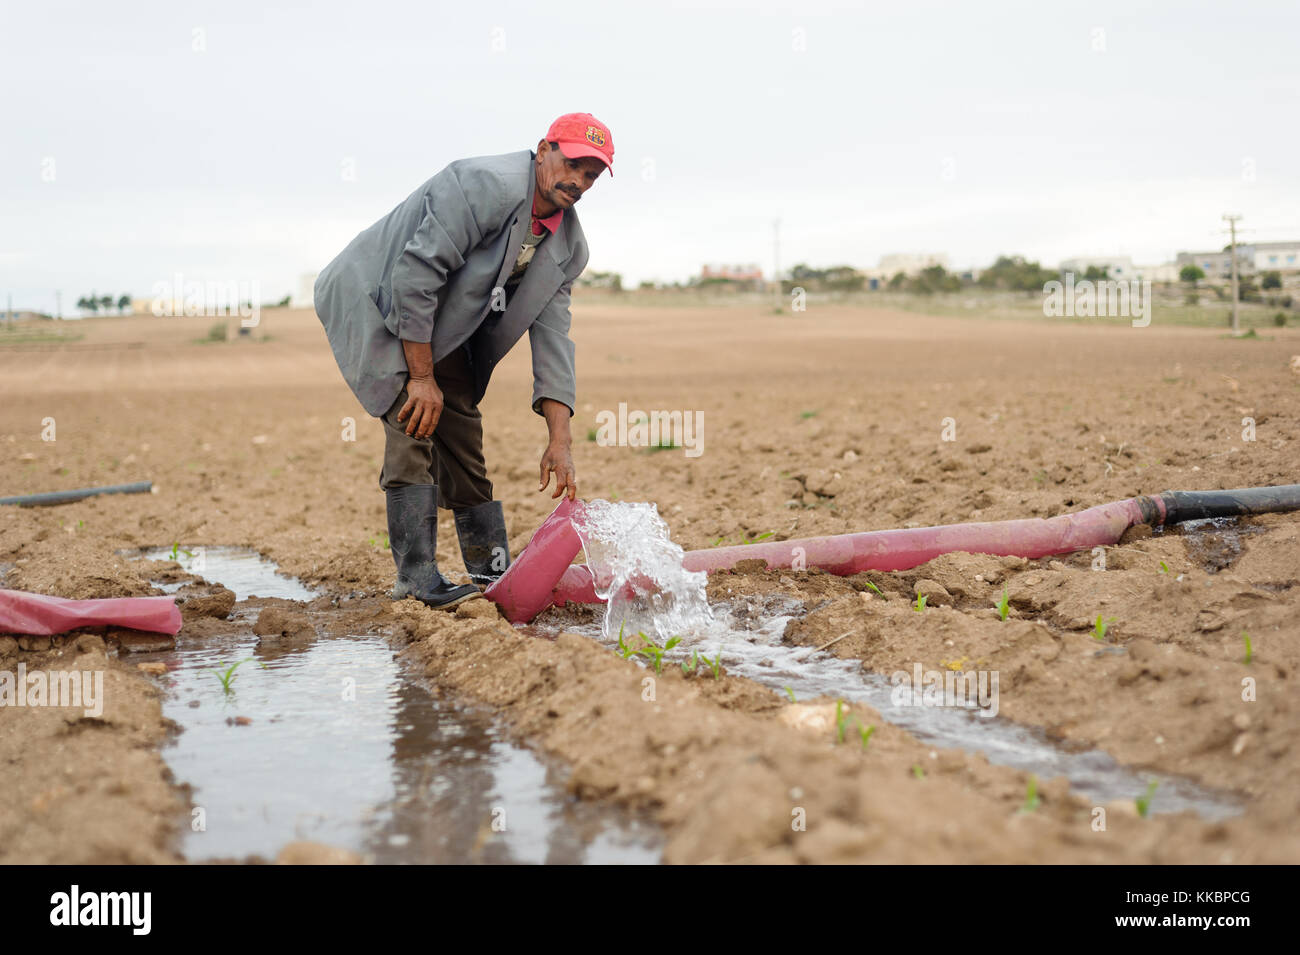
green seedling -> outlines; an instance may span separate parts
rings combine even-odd
[[[1159,784],[1158,780],[1149,780],[1145,793],[1135,798],[1135,803],[1137,811],[1140,817],[1147,817],[1151,800]]]
[[[747,536],[742,538],[742,543],[747,544],[754,544],[767,539],[773,536],[774,532],[770,531],[751,538]]]
[[[1025,813],[1036,811],[1041,803],[1037,790],[1037,776],[1030,774],[1027,784],[1025,801],[1019,811]]]
[[[1167,574],[1169,571],[1169,567],[1165,561],[1161,560],[1159,563],[1159,573],[1163,574]]]
[[[878,595],[882,597],[884,596],[880,588],[870,581],[864,581],[865,585],[873,591]]]
[[[246,658],[230,665],[223,670],[222,667],[226,666],[223,662],[215,667],[215,674],[222,684],[223,690],[227,695],[233,692],[233,683],[236,673],[237,668],[244,663],[249,662],[254,658]]]
[[[923,612],[926,606],[927,597],[924,595],[918,595],[915,603],[913,607],[914,611],[919,613]]]
[[[711,660],[706,656],[701,656],[701,658],[710,668],[716,681],[720,678],[721,666],[721,649],[718,650],[715,660]]]
[[[996,606],[998,611],[1000,620],[1006,621],[1009,611],[1009,598],[1007,589],[1005,587],[1002,596]]]
[[[637,632],[643,641],[643,645],[631,653],[645,656],[648,660],[652,661],[656,674],[661,673],[662,662],[665,653],[680,643],[681,637],[673,637],[661,648],[642,632]]]
[[[861,745],[863,750],[867,749],[871,737],[874,732],[875,728],[874,724],[863,727],[860,724],[858,728],[861,740]]]
[[[710,547],[716,547],[721,545],[724,541],[724,537],[720,536],[713,539],[710,543]]]
[[[176,562],[179,558],[178,554],[183,554],[188,557],[192,557],[194,553],[184,548],[180,548],[178,543],[174,541],[170,554],[170,559]]]
[[[598,435],[597,429],[593,428],[589,428],[586,434],[586,440],[590,442],[596,442]]]
[[[819,410],[808,410],[800,413],[800,417],[803,421],[811,418],[815,416],[819,413]]]
[[[699,658],[697,650],[693,650],[692,655],[689,661],[684,659],[680,664],[684,675],[691,675],[697,670]]]
[[[797,701],[795,694],[791,687],[787,685],[784,688],[785,693],[787,694],[789,698],[792,703],[796,703]]]
[[[837,698],[836,705],[836,718],[838,742],[843,743],[845,739],[845,735],[848,724],[853,717],[845,712],[843,700]]]
[[[1247,632],[1243,630],[1242,632],[1242,636],[1245,646],[1245,652],[1244,663],[1248,665],[1251,663],[1253,656],[1253,650],[1251,641]]]
[[[1096,619],[1093,631],[1094,638],[1099,641],[1104,642],[1106,638],[1106,634],[1109,628],[1109,625],[1115,622],[1115,618],[1104,618],[1099,614]]]
[[[681,448],[682,446],[674,440],[670,439],[661,438],[658,443],[647,446],[647,453],[654,453],[660,451]]]
[[[925,774],[923,768],[918,764],[914,764],[911,768],[913,776],[917,779],[921,779],[925,778]]]

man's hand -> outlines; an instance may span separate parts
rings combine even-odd
[[[540,407],[548,427],[549,439],[548,446],[542,457],[539,492],[547,488],[550,472],[556,472],[556,488],[551,499],[557,498],[567,491],[568,499],[572,501],[577,497],[576,471],[573,464],[569,423],[572,412],[565,403],[549,398],[542,398]]]
[[[410,378],[407,383],[408,398],[397,416],[399,423],[406,421],[409,414],[410,418],[404,432],[418,439],[426,439],[432,435],[436,427],[444,405],[444,396],[431,374],[426,378]]]
[[[557,498],[567,491],[568,500],[574,500],[577,495],[576,473],[569,445],[553,443],[548,446],[541,459],[539,492],[546,488],[550,479],[550,473],[554,471],[556,478],[556,487],[551,499]]]
[[[403,340],[402,345],[409,376],[406,388],[408,397],[397,417],[399,423],[407,422],[405,433],[418,439],[425,439],[432,435],[436,427],[444,405],[444,398],[434,379],[432,349],[430,343]]]

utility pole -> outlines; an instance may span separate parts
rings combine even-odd
[[[1238,285],[1238,267],[1236,253],[1236,224],[1241,218],[1241,214],[1225,214],[1221,217],[1230,224],[1230,247],[1231,278],[1232,286],[1232,305],[1231,322],[1232,334],[1235,338],[1239,333]]]

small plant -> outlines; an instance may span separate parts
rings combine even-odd
[[[1030,774],[1027,784],[1025,801],[1019,811],[1023,813],[1027,813],[1036,811],[1041,803],[1040,797],[1038,796],[1036,775]]]
[[[1151,800],[1159,784],[1158,780],[1149,780],[1145,793],[1135,798],[1135,804],[1139,816],[1143,818],[1147,817]]]
[[[925,774],[923,768],[918,764],[914,764],[911,768],[913,776],[917,779],[921,779],[925,778]]]
[[[233,692],[233,683],[236,673],[237,668],[244,663],[249,662],[253,658],[247,658],[231,664],[227,667],[225,663],[218,664],[215,668],[215,674],[222,684],[223,690],[227,695]],[[222,667],[226,667],[223,671]]]
[[[861,740],[861,746],[863,750],[867,749],[871,737],[875,729],[875,724],[864,726],[859,725],[858,729]]]
[[[206,341],[211,342],[220,342],[228,340],[228,331],[226,321],[221,321],[211,325],[208,331]]]
[[[179,561],[179,554],[183,554],[187,557],[193,557],[193,552],[183,548],[180,548],[178,543],[174,541],[170,553],[170,559],[173,561]]]
[[[387,532],[379,535],[370,537],[368,542],[371,546],[384,551],[390,550],[390,540]]]
[[[586,440],[590,442],[597,442],[597,429],[593,428],[588,428],[586,435]]]
[[[1099,614],[1094,622],[1093,635],[1097,641],[1104,642],[1106,638],[1106,634],[1109,628],[1109,625],[1115,623],[1115,618],[1104,618]]]
[[[873,591],[878,595],[882,597],[884,596],[882,592],[879,587],[870,581],[864,581],[865,585]]]
[[[746,536],[741,539],[744,544],[754,544],[767,539],[773,536],[774,532],[769,531],[751,538]]]
[[[1253,658],[1253,649],[1251,641],[1247,632],[1243,630],[1242,632],[1242,636],[1245,646],[1245,651],[1244,664],[1249,665]]]
[[[699,657],[697,650],[693,650],[692,655],[688,662],[685,658],[680,664],[684,675],[691,675],[697,670]]]
[[[661,438],[657,443],[647,446],[646,453],[654,453],[660,451],[681,448],[682,446],[674,440],[670,438]]]
[[[722,545],[725,539],[724,537],[718,536],[711,541],[710,544],[711,547],[717,547]]]
[[[1009,611],[1009,597],[1007,589],[1005,587],[1001,598],[996,605],[1000,620],[1004,621],[1007,619]]]
[[[843,699],[836,699],[836,716],[837,734],[838,742],[843,743],[845,739],[846,730],[850,721],[853,717],[845,711]]]
[[[715,660],[711,660],[706,656],[701,655],[701,658],[710,668],[716,681],[720,678],[721,666],[721,648],[719,648]]]
[[[923,612],[926,606],[927,599],[927,595],[918,595],[915,603],[913,607],[914,611],[919,613]]]
[[[806,420],[816,416],[819,412],[819,410],[807,410],[800,413],[800,417],[802,420]]]
[[[795,694],[791,687],[787,685],[783,688],[792,703],[796,703],[797,701]]]
[[[1159,573],[1163,574],[1167,574],[1169,571],[1169,567],[1165,561],[1161,560],[1159,563]]]

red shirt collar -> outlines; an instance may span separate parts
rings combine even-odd
[[[543,227],[553,234],[559,226],[564,212],[563,208],[558,209],[555,213],[548,217],[543,219],[536,216],[536,196],[535,194],[532,211],[531,231],[533,235],[541,235]]]

